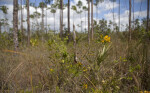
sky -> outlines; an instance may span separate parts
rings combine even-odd
[[[95,19],[99,20],[104,19],[108,21],[110,20],[113,21],[113,2],[112,2],[109,0],[104,0],[104,2],[98,4],[98,18],[96,18],[96,6],[94,6],[94,19],[97,20]],[[83,29],[87,28],[87,21],[88,23],[87,16],[87,12],[85,13],[84,10],[81,14],[81,18],[80,20],[80,15],[75,12],[71,9],[70,12],[70,20],[71,32],[73,28],[73,22],[75,23],[77,32],[78,30],[79,32],[81,28],[76,25],[80,25],[82,19],[83,23],[82,22]],[[142,19],[146,17],[147,15],[147,0],[134,0],[134,18]],[[124,30],[126,25],[127,23],[128,25],[129,7],[129,0],[120,0],[121,2],[120,6],[121,8],[120,12],[121,12],[120,16],[120,20],[122,25],[121,24],[121,29]],[[4,5],[8,7],[8,14],[6,15],[5,16],[1,10],[0,12],[0,19],[7,18],[10,25],[8,26],[12,27],[13,13],[13,0],[0,0],[0,6]],[[45,10],[44,13],[46,14],[47,11],[47,24],[50,25],[49,29],[54,29],[54,17],[52,13],[50,13],[50,10],[43,9]],[[115,20],[114,22],[118,24],[118,14],[119,4],[119,0],[116,0],[116,2],[114,2],[114,10]],[[59,30],[59,10],[57,9],[55,18],[55,22],[56,30],[60,31]],[[65,8],[63,12],[64,14],[64,22],[66,28],[67,26],[67,8]],[[30,0],[30,3],[35,3],[36,2],[37,7],[38,5],[42,0],[34,0]],[[70,7],[77,4],[79,0],[71,0],[71,5]],[[27,12],[26,9],[23,9],[23,16],[25,21],[27,16]],[[30,6],[30,14],[32,14],[36,11],[34,7]],[[87,4],[86,0],[80,0],[83,2],[83,6],[87,6]],[[35,23],[35,19],[31,19],[31,25]],[[24,22],[24,26],[26,29],[27,24],[28,23]],[[36,10],[41,13],[41,9],[39,8]],[[41,22],[41,18],[39,18],[38,20],[39,24]],[[19,18],[20,20],[20,10],[18,13]],[[46,25],[46,18],[44,18],[44,22]],[[64,3],[67,3],[67,0],[64,0]],[[52,3],[53,3],[56,1],[54,0]],[[78,7],[77,10],[80,10]],[[20,4],[20,0],[18,0],[19,2]],[[132,14],[133,16],[133,12],[132,10]],[[133,18],[132,16],[132,20],[133,22]],[[50,5],[47,6],[50,7]],[[133,0],[132,1],[133,3]],[[85,16],[86,14],[86,17]],[[20,26],[19,27],[20,29]]]

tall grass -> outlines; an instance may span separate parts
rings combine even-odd
[[[0,57],[0,86],[1,92],[7,92],[14,93],[12,92],[23,93],[81,93],[136,93],[141,90],[141,76],[143,72],[142,57],[143,57],[142,52],[142,44],[137,40],[132,40],[132,47],[131,56],[126,56],[128,55],[127,51],[128,51],[127,41],[121,33],[117,38],[112,33],[111,37],[111,41],[106,43],[102,42],[98,36],[89,46],[87,41],[82,38],[78,38],[76,49],[77,55],[77,63],[74,62],[74,53],[73,42],[67,44],[67,39],[64,39],[64,41],[60,41],[62,40],[56,36],[42,42],[38,39],[36,40],[32,39],[31,47],[25,47],[20,48],[19,52],[7,51],[1,48]],[[116,58],[116,52],[118,56]],[[115,38],[117,41],[116,43]]]

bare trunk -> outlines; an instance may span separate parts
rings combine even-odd
[[[63,0],[60,0],[60,7],[61,5],[60,12],[60,37],[62,40],[63,30]]]
[[[30,19],[29,14],[30,16],[29,7],[29,0],[27,0],[27,26],[28,38],[28,47],[30,44]]]
[[[113,32],[114,30],[114,0],[113,2]]]
[[[0,23],[0,35],[1,33],[1,21]]]
[[[131,0],[129,0],[129,43],[131,40]]]
[[[135,23],[134,20],[135,22],[134,17],[134,0],[133,1],[133,30],[134,32]]]
[[[98,15],[97,17],[98,13],[98,4],[96,7],[96,20],[98,19]]]
[[[77,58],[76,45],[76,37],[75,26],[73,24],[73,34],[74,46],[74,62],[77,63]]]
[[[90,45],[90,0],[88,0],[88,42]]]
[[[47,9],[46,11],[46,35],[47,33]]]
[[[68,37],[69,39],[68,41],[69,43],[71,38],[70,33],[70,0],[68,0]]]
[[[21,2],[21,27],[22,39],[23,40],[24,33],[23,28],[23,18],[22,5],[22,0],[20,0]]]
[[[43,0],[42,1],[42,20],[41,31],[42,37],[42,41],[43,43],[43,39],[44,29],[44,4]]]
[[[14,48],[16,52],[18,49],[18,44],[19,46],[18,41],[18,33],[17,35],[18,31],[18,0],[14,0],[13,3],[14,8],[13,9],[13,34]]]
[[[43,0],[42,1],[42,30],[41,28],[42,35],[44,31],[44,7],[43,2],[44,4]],[[43,34],[42,36],[43,38]]]
[[[55,12],[54,14],[54,34],[55,32]]]
[[[80,16],[81,24],[81,33],[82,31],[82,22],[81,18],[81,14],[80,12]]]
[[[63,32],[63,0],[62,1],[62,6],[61,4],[62,14],[62,34]]]
[[[94,35],[93,32],[93,0],[91,2],[91,39],[93,40]]]
[[[142,85],[142,89],[145,90],[149,90],[150,86],[150,83],[148,83],[150,79],[148,78],[150,78],[149,73],[150,58],[148,57],[150,56],[149,53],[150,53],[149,48],[149,43],[150,45],[149,40],[150,42],[148,34],[149,32],[149,0],[147,0],[147,19],[146,30],[146,34],[144,38],[145,38],[145,41],[143,41],[144,43],[144,47],[143,52],[144,60],[142,61],[144,61],[143,65],[144,65],[143,75],[141,85]]]
[[[86,10],[85,12],[85,32],[86,30]]]
[[[119,30],[118,30],[120,33],[120,0],[119,1]]]

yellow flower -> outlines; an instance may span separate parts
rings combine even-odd
[[[83,71],[86,72],[87,70],[87,68],[83,67]]]
[[[62,60],[62,64],[63,63],[66,61]]]
[[[143,91],[140,91],[140,93],[143,93]]]
[[[105,83],[105,80],[102,80],[102,83]]]
[[[77,65],[82,66],[82,63],[80,62],[77,63],[79,64]]]
[[[50,68],[50,72],[53,72],[55,70],[51,69]]]
[[[100,41],[103,43],[104,43],[104,40]]]
[[[103,35],[100,35],[100,38],[103,38]]]
[[[87,89],[88,85],[86,84],[84,84],[83,87],[85,89]]]
[[[107,34],[104,38],[104,39],[106,42],[110,42],[110,38]]]

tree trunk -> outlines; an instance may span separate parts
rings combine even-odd
[[[150,43],[148,32],[149,34],[149,0],[147,0],[147,19],[146,30],[146,34],[144,38],[146,39],[142,42],[144,42],[143,54],[144,58],[143,60],[144,62],[143,63],[144,67],[142,81],[141,83],[143,91],[144,90],[149,90],[150,86],[150,82],[149,84],[150,79],[148,78],[150,78],[149,73],[150,60],[149,55],[150,57],[149,52],[150,54],[149,47],[149,43],[150,45],[149,41]]]
[[[62,1],[62,6],[61,4],[62,14],[62,35],[63,33],[63,0]]]
[[[18,31],[18,0],[14,0],[13,3],[13,8],[14,6],[13,11],[13,34],[14,48],[16,52],[18,49],[18,44],[19,46],[18,41],[18,33],[17,35]]]
[[[22,0],[20,0],[21,2],[21,30],[22,36],[21,40],[23,40],[24,35],[23,26],[23,18],[22,5]]]
[[[120,32],[120,0],[119,1],[119,27],[118,31]]]
[[[54,34],[55,32],[55,12],[54,14]]]
[[[98,13],[98,5],[96,5],[96,20],[98,19],[98,15],[97,17]]]
[[[93,40],[94,35],[93,32],[93,0],[91,2],[91,39]]]
[[[47,33],[47,9],[46,11],[46,35]]]
[[[80,18],[81,22],[80,20],[81,24],[80,27],[81,25],[81,33],[82,31],[82,23],[81,16],[81,12],[80,14]]]
[[[114,30],[114,0],[113,1],[113,32]]]
[[[86,30],[86,9],[85,11],[85,32]]]
[[[42,37],[42,41],[43,43],[43,39],[44,29],[44,4],[43,0],[42,1],[42,23],[41,27],[42,25],[41,30]]]
[[[73,35],[74,47],[74,62],[77,63],[77,58],[76,45],[76,34],[75,29],[75,25],[73,25]]]
[[[134,14],[134,0],[133,1],[133,32],[134,30],[135,25]]]
[[[0,23],[0,35],[1,33],[1,21]]]
[[[68,41],[69,43],[71,39],[70,32],[70,0],[68,0]]]
[[[44,4],[43,0],[42,1],[42,27],[41,31],[43,35],[44,27],[44,7],[43,2]],[[42,35],[42,37],[43,37],[43,36]]]
[[[88,42],[90,45],[90,0],[88,0]]]
[[[129,43],[131,40],[131,0],[129,0]]]
[[[60,37],[62,40],[63,30],[63,0],[60,0],[60,8],[61,6],[60,11]]]
[[[30,19],[29,14],[30,16],[29,7],[29,0],[27,0],[27,26],[28,38],[28,47],[30,44]]]

